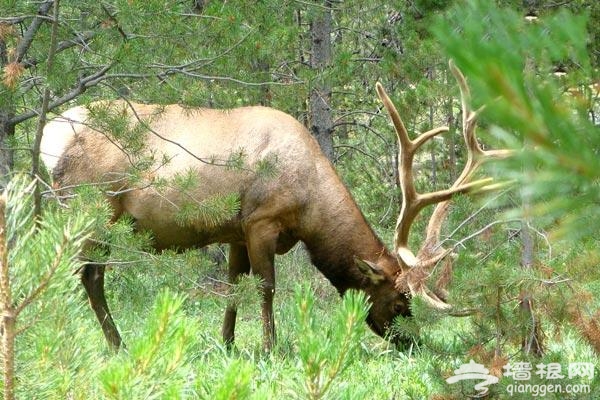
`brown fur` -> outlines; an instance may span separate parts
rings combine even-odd
[[[398,262],[378,239],[314,139],[302,125],[287,114],[266,107],[247,107],[225,111],[204,109],[188,110],[175,105],[162,108],[147,105],[112,102],[111,109],[130,114],[132,125],[142,119],[151,127],[145,138],[145,153],[155,152],[155,164],[145,172],[144,182],[132,186],[128,181],[133,159],[103,133],[83,124],[55,120],[46,126],[42,152],[53,152],[50,144],[54,137],[65,141],[53,171],[56,184],[62,187],[86,183],[112,182],[107,189],[121,194],[110,198],[117,219],[123,213],[131,214],[139,228],[152,231],[157,249],[198,247],[217,242],[230,243],[229,279],[234,283],[240,274],[251,272],[263,278],[263,303],[264,346],[270,349],[275,335],[272,311],[272,301],[275,285],[273,260],[275,253],[286,253],[298,240],[305,243],[314,264],[342,294],[348,289],[362,289],[368,294],[372,303],[368,321],[375,332],[384,336],[393,317],[409,314],[407,297],[394,288],[394,280],[401,270]],[[153,180],[171,177],[190,169],[198,175],[198,186],[190,194],[199,202],[217,195],[237,194],[241,202],[240,213],[229,220],[212,227],[200,219],[182,227],[175,220],[176,206],[186,200],[175,188],[159,193],[152,185]],[[117,348],[121,341],[104,300],[101,268],[84,273],[84,283],[108,341]],[[241,170],[208,164],[199,160],[227,160],[231,154],[240,151],[244,154],[245,168]],[[236,309],[232,304],[226,312],[223,335],[228,344],[233,342]],[[262,176],[253,170],[264,159],[277,160],[275,176]],[[85,108],[69,110],[66,114],[74,120],[84,122]],[[163,165],[164,158],[171,160]]]

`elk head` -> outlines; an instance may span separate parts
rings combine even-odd
[[[492,178],[472,179],[480,165],[487,160],[506,157],[511,154],[509,150],[483,150],[476,137],[476,128],[477,112],[469,109],[470,93],[464,76],[451,60],[450,69],[460,88],[462,112],[462,131],[467,153],[467,158],[462,172],[453,184],[448,189],[427,193],[418,193],[415,187],[413,172],[413,160],[420,147],[435,136],[448,131],[448,127],[439,127],[420,134],[416,138],[411,139],[396,109],[380,83],[376,85],[377,92],[391,118],[398,138],[399,154],[399,161],[398,165],[402,198],[401,210],[395,229],[394,248],[401,270],[395,281],[395,289],[410,296],[420,296],[428,303],[438,309],[446,310],[452,307],[443,298],[428,289],[426,282],[437,265],[444,259],[448,275],[452,266],[452,253],[454,248],[445,249],[440,239],[442,225],[449,211],[450,201],[455,195],[468,193],[490,191],[499,188],[502,184],[492,183]],[[417,216],[426,206],[436,205],[427,226],[425,238],[416,255],[409,247],[408,242],[410,230]]]
[[[398,270],[398,262],[392,254],[387,255],[376,263],[364,260],[354,259],[356,264],[369,283],[362,288],[368,295],[372,302],[366,321],[371,329],[380,336],[395,341],[400,338],[394,335],[389,331],[390,325],[396,317],[401,316],[406,317],[411,315],[410,304],[410,298],[406,291],[400,291],[396,290],[396,278],[401,270]],[[391,273],[388,271],[396,271]]]

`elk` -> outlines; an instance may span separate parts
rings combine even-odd
[[[155,162],[135,180],[131,179],[132,157],[106,130],[94,127],[89,116],[90,107],[73,107],[46,125],[41,146],[42,158],[53,176],[55,190],[64,190],[84,184],[97,184],[103,186],[115,218],[129,214],[139,229],[152,231],[155,249],[200,247],[213,243],[229,243],[228,278],[233,285],[242,274],[254,273],[262,280],[263,347],[268,351],[276,338],[272,304],[275,291],[274,255],[288,252],[299,240],[304,243],[312,262],[341,294],[350,289],[363,290],[368,296],[371,305],[366,322],[377,335],[397,340],[390,332],[390,325],[397,316],[410,316],[411,296],[420,295],[436,308],[449,308],[444,300],[427,288],[425,281],[437,263],[452,252],[439,247],[441,225],[448,211],[450,198],[457,194],[494,188],[489,179],[471,181],[476,168],[490,156],[504,156],[504,151],[482,151],[475,136],[476,113],[469,110],[469,92],[463,74],[451,63],[451,69],[459,84],[462,99],[464,136],[468,157],[461,175],[449,189],[425,194],[416,192],[411,164],[416,152],[427,140],[449,129],[444,127],[434,129],[411,139],[396,109],[380,83],[376,85],[377,92],[391,118],[398,137],[400,155],[399,172],[403,195],[401,212],[396,226],[394,251],[390,252],[376,235],[316,142],[304,126],[287,114],[267,107],[246,107],[229,110],[185,109],[176,105],[163,106],[136,104],[121,99],[100,104],[126,117],[131,126],[142,126],[145,132],[142,152]],[[153,182],[174,177],[184,171],[193,171],[198,183],[188,194],[199,204],[217,196],[233,194],[239,201],[239,209],[236,214],[216,223],[199,218],[182,223],[176,221],[175,214],[186,198],[179,190],[158,191]],[[104,293],[104,265],[88,263],[81,269],[81,280],[108,343],[117,350],[121,344],[121,338],[109,310]],[[407,247],[411,224],[423,207],[437,204],[428,226],[424,244],[416,255]],[[226,308],[222,332],[224,343],[233,345],[237,309],[234,303]],[[242,148],[247,168],[233,169],[217,165],[213,160],[224,159]],[[276,160],[275,173],[265,179],[252,168],[267,159]]]

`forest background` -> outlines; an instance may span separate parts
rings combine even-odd
[[[597,367],[600,349],[599,302],[600,131],[599,122],[600,3],[592,0],[554,1],[462,1],[440,0],[390,1],[206,1],[176,0],[36,1],[4,0],[0,6],[0,169],[6,194],[5,228],[0,236],[3,379],[0,383],[4,398],[121,398],[345,398],[456,399],[476,395],[473,380],[451,385],[445,380],[472,358],[501,380],[489,388],[488,398],[506,398],[515,380],[502,374],[508,365],[560,365],[565,373],[570,363],[591,363]],[[456,198],[444,234],[462,245],[448,289],[448,299],[458,310],[471,310],[465,318],[436,312],[416,298],[413,307],[414,317],[396,322],[397,328],[415,340],[401,349],[372,334],[363,323],[366,299],[354,293],[342,299],[310,263],[300,245],[277,260],[276,318],[280,340],[271,355],[262,354],[257,280],[248,277],[232,292],[226,283],[226,250],[219,246],[182,253],[151,251],[149,234],[134,233],[129,219],[108,225],[108,210],[97,190],[83,189],[66,207],[59,207],[48,190],[50,179],[39,161],[39,139],[45,121],[72,105],[119,98],[152,103],[224,108],[261,103],[290,113],[310,128],[382,240],[390,244],[400,205],[395,134],[373,88],[378,80],[390,93],[410,133],[448,124],[451,132],[429,143],[417,160],[417,181],[422,191],[449,187],[464,163],[458,89],[447,68],[451,58],[465,74],[472,91],[474,110],[485,105],[480,118],[480,138],[488,148],[516,148],[515,157],[493,165],[485,172],[510,185],[489,197]],[[111,250],[88,255],[112,266],[106,278],[109,301],[128,350],[111,354],[77,280],[78,251],[91,230]],[[236,351],[227,352],[219,339],[224,306],[233,298],[242,305]],[[558,398],[598,398],[600,377],[583,376],[558,382],[589,387],[587,393],[546,394]],[[547,375],[531,373],[529,385],[548,385]],[[420,218],[411,239],[418,243],[427,218]],[[531,392],[512,396],[530,398]]]

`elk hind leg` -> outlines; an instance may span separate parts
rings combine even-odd
[[[105,266],[103,265],[89,263],[84,266],[81,275],[81,280],[88,296],[89,302],[91,307],[95,313],[100,324],[106,339],[113,350],[118,350],[122,342],[120,335],[114,322],[107,304],[104,292],[104,278]]]
[[[240,275],[250,273],[250,262],[248,256],[247,248],[243,245],[235,244],[231,244],[229,254],[229,265],[228,274],[229,282],[233,285],[237,283]],[[236,298],[228,304],[226,311],[222,330],[223,340],[227,348],[230,349],[234,343],[235,334],[234,334],[237,312],[237,307]]]

